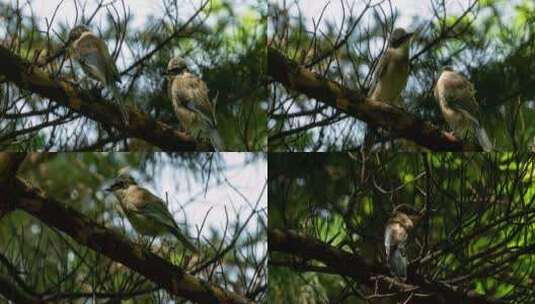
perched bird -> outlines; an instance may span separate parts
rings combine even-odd
[[[106,190],[114,193],[120,204],[121,208],[132,225],[135,230],[142,235],[153,236],[157,236],[169,233],[173,234],[186,248],[195,253],[199,253],[197,247],[183,234],[169,211],[163,201],[148,190],[140,187],[130,175],[123,173],[118,176],[113,184]]]
[[[386,261],[393,274],[404,280],[407,278],[407,270],[408,260],[406,252],[406,245],[409,233],[413,228],[416,221],[418,221],[421,215],[416,216],[407,214],[407,213],[401,211],[405,205],[400,205],[394,209],[393,213],[387,222],[384,237],[384,243],[386,255]]]
[[[168,94],[180,123],[189,134],[198,139],[205,140],[209,140],[217,151],[221,151],[224,149],[222,140],[217,129],[217,123],[215,113],[215,102],[211,102],[208,95],[208,89],[204,81],[190,72],[184,60],[180,57],[174,57],[169,61],[166,73],[168,84]]]
[[[386,50],[379,60],[378,64],[376,68],[370,92],[369,99],[393,105],[400,106],[400,94],[405,87],[409,76],[409,50],[411,38],[414,34],[406,32],[403,28],[396,28],[390,36],[388,46]],[[364,147],[372,147],[375,143],[377,135],[374,128],[368,126],[364,140]]]
[[[445,119],[453,130],[456,136],[463,138],[475,136],[484,151],[488,152],[492,150],[493,146],[483,126],[481,126],[479,118],[479,106],[475,98],[475,90],[472,84],[462,75],[454,71],[452,67],[445,66],[435,86],[434,93],[435,98],[439,104]]]
[[[124,122],[128,122],[128,116],[126,110],[123,106],[124,101],[121,95],[116,83],[120,81],[120,76],[118,70],[105,42],[92,33],[88,27],[84,25],[79,25],[72,29],[69,35],[69,40],[72,44],[71,53],[74,59],[78,61],[86,75],[99,82],[109,89],[118,105]]]
[[[391,34],[388,47],[380,59],[374,77],[374,85],[373,83],[370,99],[394,105],[399,105],[400,101],[400,94],[405,87],[409,76],[409,54],[410,40],[414,33],[408,33],[402,28],[396,28]]]

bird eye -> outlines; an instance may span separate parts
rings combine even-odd
[[[179,74],[182,70],[183,72],[184,68],[174,68],[169,71],[171,75],[172,74]]]

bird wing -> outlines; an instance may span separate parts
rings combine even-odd
[[[178,227],[173,217],[162,200],[158,197],[153,194],[148,190],[137,186],[134,190],[133,197],[131,197],[134,207],[131,211],[135,212],[159,222],[165,225],[174,229]]]
[[[154,221],[160,222],[171,229],[176,237],[180,240],[185,247],[194,252],[199,253],[199,250],[180,229],[169,211],[167,207],[161,199],[153,194],[149,191],[138,186],[137,189],[139,194],[135,201],[142,202],[137,207],[135,212],[136,212]]]
[[[76,57],[85,73],[89,76],[99,81],[104,84],[106,83],[106,77],[101,68],[102,64],[100,59],[96,52],[91,53],[79,54],[81,55]]]
[[[184,107],[191,111],[199,114],[203,121],[214,128],[216,123],[215,117],[215,113],[213,105],[210,101],[208,95],[208,89],[205,83],[199,78],[193,75],[189,75],[181,77],[175,78],[172,91],[174,95]]]
[[[103,74],[103,82],[107,85],[119,80],[119,73],[115,64],[104,41],[93,34],[89,32],[86,32],[76,41],[75,46],[78,52],[78,57],[82,64],[83,65],[89,65],[91,69],[100,71],[98,73]]]
[[[103,54],[104,60],[105,63],[107,68],[106,71],[108,71],[109,75],[107,75],[110,82],[115,82],[120,81],[120,75],[116,65],[111,55],[107,46],[103,40],[97,38],[97,47],[99,50],[99,54]]]
[[[386,72],[388,68],[389,62],[392,62],[389,59],[391,55],[390,51],[387,49],[381,56],[377,65],[372,83],[370,92],[373,93],[378,84],[380,80]]]
[[[449,80],[448,90],[455,91],[455,93],[451,92],[446,92],[447,96],[448,96],[447,100],[449,107],[453,109],[461,112],[469,119],[478,124],[479,110],[479,106],[476,101],[475,96],[475,90],[471,82],[469,81],[463,76],[455,72],[455,77]]]

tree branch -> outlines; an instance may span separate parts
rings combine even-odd
[[[139,138],[163,149],[172,151],[213,150],[209,145],[197,143],[189,136],[160,121],[154,119],[130,105],[125,105],[129,118],[129,122],[126,126],[121,122],[118,106],[106,100],[92,95],[85,91],[79,89],[67,81],[59,79],[53,79],[43,71],[32,66],[29,62],[14,54],[0,45],[0,75],[4,75],[7,79],[15,84],[20,88],[30,91],[79,113],[108,127],[114,127],[126,136]]]
[[[268,229],[268,236],[269,250],[290,254],[297,257],[309,260],[316,260],[322,262],[330,272],[336,271],[337,274],[353,278],[356,281],[372,289],[377,287],[375,280],[381,277],[390,275],[386,266],[370,263],[358,254],[353,254],[343,250],[331,246],[318,240],[307,237],[294,231],[284,231],[277,229]],[[482,304],[497,303],[505,303],[505,302],[482,295],[476,293],[475,291],[444,283],[431,281],[416,273],[409,268],[409,278],[407,283],[403,283],[388,279],[389,285],[401,292],[417,288],[421,292],[427,293],[433,295],[439,295],[449,303],[478,303]],[[429,297],[425,301],[429,302]]]
[[[289,90],[293,90],[315,99],[363,121],[372,126],[384,128],[397,135],[410,140],[424,147],[437,151],[467,151],[482,150],[478,145],[462,142],[433,125],[399,108],[380,102],[369,100],[360,92],[346,88],[337,83],[300,66],[275,49],[268,47],[268,74],[276,81],[280,83]]]
[[[47,196],[42,190],[30,186],[18,178],[14,190],[14,196],[16,200],[16,207],[21,209],[36,217],[46,224],[67,234],[78,242],[126,266],[151,280],[156,284],[163,287],[171,294],[185,298],[197,303],[223,303],[252,304],[253,302],[242,296],[201,280],[187,273],[182,269],[159,257],[143,247],[130,242],[120,235],[74,210],[67,208],[62,204]]]
[[[26,157],[26,153],[16,153],[0,152],[0,219],[9,212],[13,210],[13,202],[12,198],[13,194],[12,188],[14,183],[14,178],[19,167]]]
[[[9,182],[15,175],[20,165],[25,158],[27,153],[16,153],[0,152],[0,185]]]
[[[12,301],[15,303],[25,303],[29,304],[38,303],[44,303],[36,297],[25,292],[14,283],[9,276],[0,274],[0,294],[4,295],[7,299]]]

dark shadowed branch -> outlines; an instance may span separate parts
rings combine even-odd
[[[138,138],[150,143],[163,149],[177,151],[210,150],[209,146],[196,143],[191,137],[160,121],[154,119],[130,105],[127,109],[130,121],[125,126],[119,118],[120,114],[117,106],[99,96],[94,95],[80,89],[71,83],[65,80],[54,79],[40,69],[35,68],[27,61],[12,53],[0,45],[0,75],[2,75],[22,89],[28,90],[43,97],[51,100],[59,104],[83,115],[110,128],[114,128],[126,136]]]
[[[78,242],[122,264],[139,273],[166,289],[169,293],[200,303],[253,303],[249,299],[237,294],[196,278],[181,268],[176,266],[156,255],[140,245],[133,244],[117,233],[107,228],[87,217],[77,211],[65,207],[60,203],[49,197],[41,190],[26,184],[22,179],[17,179],[15,192],[16,207],[21,209],[34,216],[46,224],[59,230],[70,236]]]
[[[429,303],[429,297],[439,294],[448,303],[479,303],[483,304],[494,303],[506,303],[486,296],[478,295],[475,291],[444,283],[431,281],[415,273],[409,273],[409,278],[408,282],[400,282],[394,279],[388,278],[389,272],[385,266],[372,263],[363,257],[357,254],[352,254],[343,250],[291,230],[287,231],[276,229],[270,229],[268,232],[268,238],[270,246],[270,250],[287,254],[297,257],[304,260],[316,260],[326,265],[325,270],[326,273],[335,273],[340,275],[349,277],[370,288],[375,288],[381,283],[385,283],[393,289],[401,292],[412,291],[428,294],[424,301],[425,303]],[[314,271],[318,270],[317,266]]]
[[[422,120],[411,114],[399,108],[383,103],[367,99],[363,93],[346,88],[335,82],[304,68],[286,57],[278,51],[272,48],[268,48],[268,74],[277,82],[281,83],[286,89],[298,92],[325,104],[335,108],[340,111],[363,121],[375,127],[380,127],[391,132],[396,135],[412,141],[422,146],[435,151],[445,150],[450,151],[479,150],[478,146],[468,143],[463,143],[432,124]]]

